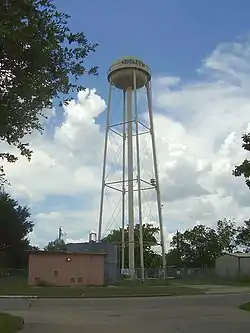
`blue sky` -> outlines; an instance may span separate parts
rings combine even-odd
[[[106,72],[113,60],[125,55],[134,55],[139,57],[149,64],[154,74],[180,76],[184,79],[189,79],[195,75],[195,70],[200,66],[201,62],[219,43],[237,40],[249,32],[249,22],[250,2],[246,0],[237,1],[233,0],[160,0],[156,2],[148,0],[127,0],[127,2],[111,0],[105,2],[101,0],[93,1],[81,1],[77,0],[65,1],[57,0],[55,2],[60,10],[71,15],[70,26],[74,31],[83,31],[91,42],[98,42],[100,45],[95,55],[89,59],[90,64],[96,64],[100,67],[98,79],[91,80],[85,77],[82,82],[92,85],[98,89],[103,97],[107,96]]]
[[[157,148],[160,171],[165,234],[168,241],[176,230],[190,227],[198,223],[213,224],[224,217],[235,218],[239,224],[250,215],[250,195],[243,180],[232,178],[232,168],[246,157],[241,149],[241,133],[249,128],[250,100],[249,94],[250,84],[250,22],[249,18],[250,0],[165,0],[151,1],[147,0],[105,1],[55,0],[58,9],[70,15],[69,25],[73,32],[83,31],[91,43],[99,42],[98,50],[87,59],[87,66],[99,65],[99,77],[84,76],[80,83],[90,89],[95,88],[98,94],[92,93],[88,102],[84,93],[75,97],[76,103],[51,115],[46,126],[51,129],[41,137],[34,133],[31,140],[34,152],[31,163],[22,158],[14,165],[6,165],[6,171],[12,185],[9,191],[23,203],[30,205],[36,227],[31,241],[42,246],[57,236],[57,228],[62,225],[70,241],[86,239],[89,230],[96,230],[98,218],[102,157],[103,151],[105,107],[108,91],[106,72],[113,61],[125,55],[137,56],[150,66],[153,75],[154,115],[157,138]]]

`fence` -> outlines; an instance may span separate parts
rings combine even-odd
[[[4,269],[0,271],[0,278],[12,278],[10,277],[17,278],[27,278],[28,276],[28,270],[26,269]]]
[[[168,266],[166,269],[166,275],[167,279],[210,279],[215,277],[215,269],[213,268],[180,268],[173,266]],[[145,269],[145,279],[162,279],[165,277],[164,276],[162,268],[154,268],[152,269]],[[141,271],[138,267],[135,271],[136,278],[139,279],[141,278]]]

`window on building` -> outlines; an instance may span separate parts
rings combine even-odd
[[[72,282],[70,283],[75,283],[75,277],[71,277],[70,281]]]
[[[56,269],[54,272],[54,276],[57,277],[58,275],[58,271]]]
[[[78,283],[82,283],[83,282],[83,278],[82,277],[78,277]]]

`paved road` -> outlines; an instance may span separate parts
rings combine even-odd
[[[0,299],[0,311],[7,311],[11,313],[23,316],[26,322],[26,327],[23,333],[78,333],[80,332],[89,333],[96,332],[109,333],[113,330],[120,333],[127,333],[140,332],[146,333],[158,332],[171,333],[175,332],[184,333],[224,333],[249,332],[250,324],[250,313],[245,312],[237,308],[239,304],[250,300],[250,294],[243,294],[239,295],[214,295],[177,297],[120,299],[40,299],[33,302],[22,300]]]

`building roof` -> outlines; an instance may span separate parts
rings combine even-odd
[[[114,249],[115,246],[112,244],[101,242],[88,242],[90,243],[85,242],[83,243],[70,243],[66,244],[66,248],[68,252],[88,253],[91,252],[96,253],[100,253],[104,252],[105,253],[109,252],[110,249]]]
[[[241,258],[250,258],[250,253],[226,253],[226,255],[228,255]]]
[[[30,254],[43,255],[50,255],[54,254],[61,255],[105,255],[108,253],[104,252],[77,252],[59,251],[30,251]]]

